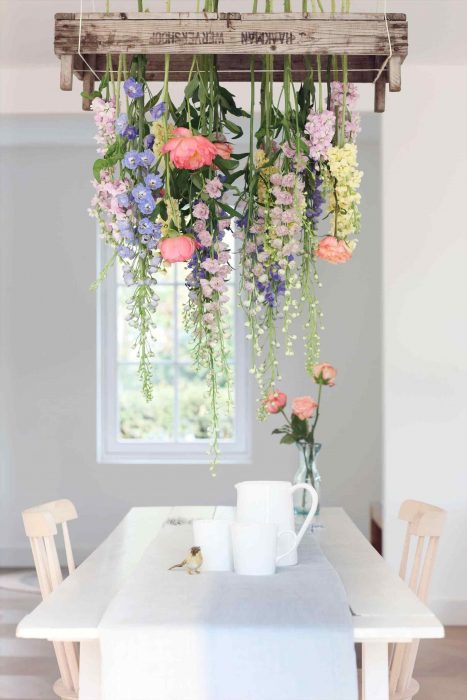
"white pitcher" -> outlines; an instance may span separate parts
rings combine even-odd
[[[289,537],[278,537],[278,553],[280,557],[293,547],[292,551],[278,562],[278,566],[297,565],[297,547],[309,526],[318,506],[318,496],[314,488],[305,482],[294,485],[285,481],[245,481],[236,485],[237,493],[237,500],[236,521],[246,523],[275,523],[278,527],[278,536],[285,531],[292,531]],[[311,509],[298,533],[293,534],[295,530],[295,523],[293,501],[293,494],[300,489],[305,489],[310,492],[312,499]]]

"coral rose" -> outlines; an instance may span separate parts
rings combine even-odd
[[[160,241],[159,246],[160,254],[165,261],[170,263],[183,262],[189,260],[192,256],[196,248],[196,243],[194,239],[185,235],[164,238]]]
[[[304,396],[302,397],[298,397],[293,401],[292,406],[292,413],[296,415],[299,418],[303,420],[309,419],[314,413],[318,405],[316,401],[312,397],[308,396]]]
[[[224,142],[217,142],[213,144],[216,149],[216,155],[218,155],[224,159],[230,159],[233,151],[233,147],[231,144]]]
[[[352,257],[352,252],[347,244],[342,240],[337,239],[333,236],[325,236],[319,243],[316,253],[317,257],[334,264],[340,263],[344,263]]]
[[[287,402],[287,395],[281,392],[275,391],[269,394],[266,399],[264,403],[266,411],[271,414],[277,413],[283,408],[284,408]]]
[[[337,374],[337,370],[333,366],[328,363],[321,363],[313,366],[313,376],[316,383],[330,386],[334,386],[334,380]]]
[[[171,137],[161,148],[161,153],[170,153],[170,160],[177,168],[191,170],[195,170],[207,165],[211,165],[213,160],[218,153],[216,145],[210,142],[206,137],[199,135],[193,135],[190,130],[182,127],[178,127],[173,129]]]

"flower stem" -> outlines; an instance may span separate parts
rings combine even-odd
[[[314,421],[313,422],[311,432],[311,444],[313,445],[315,441],[314,435],[316,426],[318,422],[320,411],[320,407],[322,388],[322,384],[319,384],[317,406],[317,408]]]
[[[291,426],[291,422],[287,415],[286,414],[283,408],[280,408],[280,411],[284,417],[289,426]]]

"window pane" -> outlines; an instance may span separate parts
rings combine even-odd
[[[118,374],[118,392],[119,396],[120,438],[165,442],[174,440],[174,371],[172,365],[155,365],[153,370],[154,400],[148,404],[142,394],[136,364],[119,365]]]
[[[159,283],[154,289],[160,300],[155,316],[154,365],[153,377],[154,389],[154,400],[148,404],[142,395],[140,382],[137,372],[138,359],[135,344],[137,333],[126,321],[128,314],[127,302],[134,291],[119,282],[117,290],[117,343],[119,439],[145,441],[149,443],[184,443],[207,441],[209,437],[210,412],[205,373],[196,374],[190,352],[192,338],[185,333],[183,319],[183,308],[188,299],[188,291],[184,283],[185,271],[180,266],[172,265],[166,275],[159,278]],[[225,379],[219,377],[219,413],[221,420],[219,440],[231,442],[234,438],[233,399],[227,412],[228,399]],[[234,363],[234,345],[233,341],[236,303],[235,287],[231,278],[229,285],[229,303],[223,307],[224,316],[230,337],[225,339],[229,362]]]
[[[206,384],[205,373],[197,374],[191,366],[180,366],[178,381],[179,405],[179,440],[183,442],[190,442],[202,439],[207,439],[208,435],[210,410]],[[227,392],[225,379],[220,379],[220,393],[222,404],[219,415],[223,416],[220,427],[220,440],[232,440],[234,436],[233,417],[233,405],[229,416],[226,415],[227,399]]]

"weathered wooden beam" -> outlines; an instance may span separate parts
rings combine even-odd
[[[173,13],[166,15],[147,13],[135,14],[114,14],[88,13],[83,15],[81,25],[81,52],[91,54],[120,53],[142,53],[147,55],[164,53],[185,54],[259,54],[310,55],[387,56],[389,51],[386,23],[383,14],[338,14],[334,15],[289,13],[259,14],[226,15],[191,13]],[[57,55],[77,53],[80,27],[79,14],[72,19],[57,14],[55,24],[55,51]],[[388,25],[394,54],[404,58],[407,53],[407,23],[404,15],[388,15]]]
[[[73,70],[74,56],[71,54],[63,54],[60,58],[61,62],[60,77],[60,88],[65,91],[69,91],[72,90],[73,78]]]
[[[383,113],[385,110],[385,104],[386,82],[385,78],[383,73],[375,82],[375,90],[374,111],[377,113]]]
[[[401,89],[401,60],[399,56],[393,56],[389,59],[388,68],[388,74],[389,90],[392,92],[399,92]]]
[[[82,15],[78,13],[55,13],[55,20],[66,20],[75,19],[81,16],[83,20],[91,19],[104,20],[135,20],[144,21],[148,19],[177,20],[204,19],[224,19],[228,17],[243,19],[269,20],[274,17],[288,20],[293,19],[317,19],[334,22],[337,18],[344,21],[367,20],[375,20],[384,21],[385,13],[337,13],[287,12],[265,13],[205,12],[165,12],[161,13],[153,12],[112,12],[108,13],[90,12],[83,12]],[[388,22],[406,22],[406,13],[387,13]]]
[[[85,70],[83,78],[83,92],[87,93],[88,95],[92,93],[94,89],[94,81],[95,77],[92,69],[95,69],[96,61],[96,57],[89,55],[85,57],[88,65],[85,64]],[[82,109],[85,111],[90,111],[91,107],[91,101],[89,97],[83,96],[82,99]]]
[[[232,56],[222,54],[216,56],[216,64],[220,80],[232,82],[250,82],[250,56],[246,54],[240,54]],[[374,57],[368,56],[349,56],[348,61],[348,77],[350,81],[357,83],[373,83],[379,69],[376,65]],[[191,68],[192,56],[188,54],[172,54],[170,60],[170,82],[186,82]],[[293,55],[291,59],[293,78],[298,83],[310,76],[310,67],[313,72],[314,79],[317,80],[317,59],[313,56],[308,57],[306,66],[303,56]],[[160,54],[147,55],[146,78],[150,81],[159,82],[163,79],[164,65],[164,56]],[[284,58],[281,54],[274,58],[273,79],[278,82],[283,82],[283,74]],[[100,76],[105,73],[107,65],[107,58],[104,54],[96,55],[95,71]],[[75,56],[74,67],[74,74],[79,80],[83,79],[85,67],[80,56]],[[261,56],[256,56],[255,80],[260,81],[262,76],[262,67]],[[339,60],[337,70],[337,80],[343,79],[341,62]],[[118,55],[114,54],[112,58],[113,69],[117,72],[118,60]],[[134,55],[129,53],[127,62],[129,66]]]

